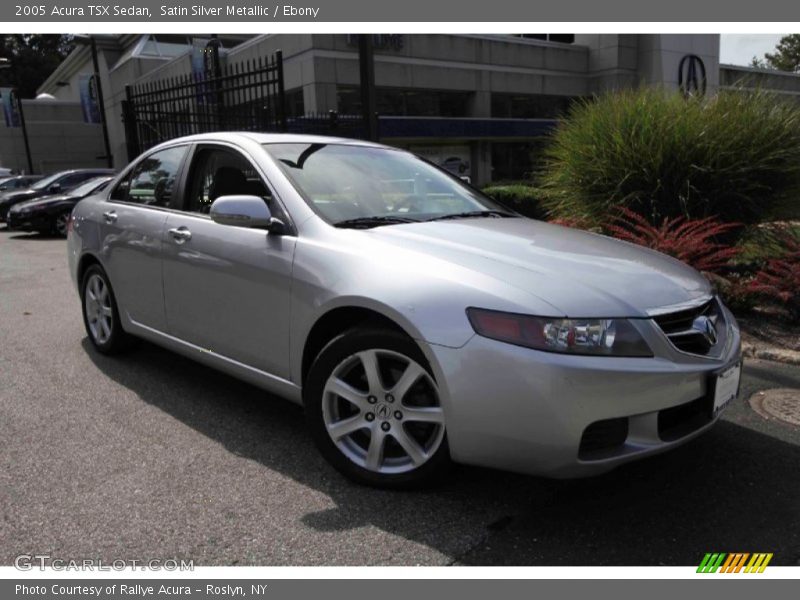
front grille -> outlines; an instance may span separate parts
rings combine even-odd
[[[596,460],[610,456],[625,443],[628,435],[628,418],[623,417],[598,421],[592,423],[584,430],[579,447],[579,459],[584,460]]]
[[[675,348],[686,353],[701,355],[709,355],[713,349],[720,346],[725,334],[725,325],[716,299],[712,299],[699,306],[671,313],[655,316],[654,320],[665,334]],[[706,322],[710,322],[712,329],[710,333],[706,328]]]
[[[708,424],[712,419],[712,410],[713,398],[706,396],[684,404],[659,411],[658,416],[658,431],[661,441],[672,441],[677,440]]]

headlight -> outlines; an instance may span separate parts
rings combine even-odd
[[[568,319],[539,317],[474,308],[467,308],[467,315],[474,330],[479,335],[500,341],[544,351],[588,355],[639,357],[653,357],[652,351],[634,326],[626,319]]]

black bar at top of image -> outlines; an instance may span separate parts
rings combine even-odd
[[[739,0],[672,0],[668,2],[643,2],[639,0],[570,0],[527,2],[516,0],[496,0],[480,2],[413,0],[398,2],[377,2],[373,0],[300,0],[293,4],[247,0],[181,0],[122,0],[105,4],[102,0],[25,0],[0,4],[0,21],[7,24],[17,22],[35,23],[58,22],[249,22],[468,22],[710,22],[785,22],[800,21],[800,4],[781,0],[762,0],[756,3]],[[161,7],[168,9],[164,15]]]

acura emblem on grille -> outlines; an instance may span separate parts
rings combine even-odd
[[[712,320],[706,316],[702,315],[694,319],[692,325],[692,329],[703,335],[710,347],[717,343],[717,333],[716,328]]]

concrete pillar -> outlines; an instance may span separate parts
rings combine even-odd
[[[472,184],[477,187],[482,187],[492,181],[492,166],[491,161],[492,155],[491,146],[491,142],[483,141],[476,141],[471,143],[471,166],[472,164],[471,174]]]
[[[491,91],[476,91],[472,96],[472,100],[470,108],[470,116],[476,118],[491,118]]]

